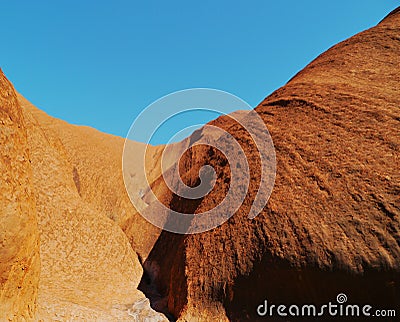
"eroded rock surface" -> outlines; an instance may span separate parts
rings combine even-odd
[[[0,191],[0,321],[30,319],[35,315],[37,293],[40,270],[39,247],[39,239],[35,201],[33,193],[30,158],[24,117],[13,87],[0,70]]]
[[[39,285],[37,318],[45,320],[59,319],[64,320],[135,320],[138,315],[143,317],[144,311],[135,311],[136,303],[143,301],[146,297],[136,289],[142,274],[142,269],[135,251],[119,225],[135,213],[126,195],[121,173],[121,158],[123,139],[105,135],[89,128],[76,127],[50,117],[19,97],[25,115],[32,165],[34,189],[37,209],[41,244],[40,250],[42,267]],[[166,320],[163,316],[153,311],[148,307],[145,316]],[[145,224],[135,233],[138,238],[142,237],[146,230]]]
[[[258,188],[260,172],[257,153],[248,134],[243,128],[226,117],[218,119],[219,126],[235,136],[244,149],[250,164],[252,179],[246,199],[239,211],[223,225],[209,232],[184,236],[163,232],[145,263],[148,272],[147,285],[158,288],[160,310],[164,309],[183,321],[203,320],[257,320],[256,307],[266,299],[280,303],[325,303],[335,299],[338,293],[345,292],[353,303],[365,302],[386,307],[397,307],[400,303],[400,188],[399,165],[400,133],[400,14],[398,9],[376,26],[340,43],[318,57],[284,86],[265,99],[256,109],[268,127],[275,145],[277,161],[277,173],[275,187],[267,206],[253,221],[247,217]],[[228,168],[206,148],[197,147],[183,157],[182,179],[189,185],[197,180],[200,167],[206,164],[212,165],[217,172],[217,176],[226,177]],[[172,208],[196,214],[205,211],[223,199],[230,180],[221,180],[210,194],[200,200],[176,203],[177,198],[171,193],[161,197]]]
[[[139,216],[128,199],[122,179],[121,157],[124,139],[102,134],[92,129],[74,126],[53,118],[36,108],[15,91],[6,78],[1,73],[1,115],[1,156],[0,163],[2,176],[0,200],[1,204],[0,227],[1,238],[0,259],[0,320],[81,320],[90,321],[95,320],[110,321],[115,320],[138,321],[149,320],[166,321],[165,317],[151,309],[147,299],[137,288],[142,275],[142,268],[137,254],[149,252],[159,231]],[[132,233],[129,240],[121,228],[128,221]]]
[[[396,10],[376,26],[337,45],[318,57],[284,86],[265,99],[256,109],[270,131],[276,149],[277,169],[275,188],[267,205],[255,219],[249,219],[248,214],[260,184],[260,159],[249,133],[229,117],[221,117],[211,123],[230,133],[242,146],[250,166],[251,180],[246,198],[239,210],[225,224],[208,232],[191,235],[180,235],[161,231],[144,220],[133,207],[125,190],[121,160],[125,140],[85,127],[78,127],[50,117],[16,94],[4,75],[0,75],[1,174],[0,215],[0,319],[143,321],[163,321],[165,316],[151,309],[149,301],[138,288],[144,291],[156,309],[173,319],[184,321],[257,321],[256,307],[265,300],[286,303],[326,303],[344,291],[353,302],[369,303],[386,307],[398,307],[400,296],[400,179],[399,175],[400,121],[400,11]],[[198,214],[213,207],[223,200],[230,183],[230,166],[219,152],[205,145],[190,148],[180,161],[179,168],[183,181],[190,186],[198,184],[200,167],[211,164],[216,172],[216,185],[208,195],[198,200],[185,200],[168,191],[161,177],[160,158],[165,147],[149,147],[147,160],[131,158],[124,174],[131,178],[128,186],[151,210],[152,204],[137,173],[145,168],[153,191],[165,205],[185,213]],[[223,140],[201,130],[171,149],[172,154],[181,152],[199,135],[209,135],[212,140]],[[143,151],[143,145],[132,142],[131,149]]]

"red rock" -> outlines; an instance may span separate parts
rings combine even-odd
[[[400,179],[399,175],[400,121],[400,14],[398,9],[376,26],[336,45],[318,57],[284,86],[266,98],[256,109],[268,127],[276,148],[277,166],[276,183],[269,202],[261,214],[253,220],[246,218],[256,194],[260,176],[257,153],[251,144],[242,145],[248,158],[253,179],[243,206],[224,225],[205,233],[181,236],[163,231],[143,267],[148,270],[149,278],[167,300],[161,310],[169,311],[181,321],[204,320],[257,320],[256,307],[266,299],[287,304],[309,302],[322,303],[334,300],[339,292],[345,292],[352,303],[365,302],[386,307],[397,307],[400,303]],[[203,148],[197,147],[181,161],[183,177],[187,184],[196,181],[199,168],[205,164],[214,165],[218,175],[228,172]],[[189,209],[192,214],[200,213],[222,200],[229,184],[221,180],[209,195],[198,201],[196,207]],[[248,135],[244,129],[234,124],[225,116],[218,120],[218,125],[243,142]],[[172,193],[160,197],[172,207],[192,207],[182,199],[178,205],[173,203],[174,197]],[[160,270],[156,275],[149,267],[159,266]],[[145,291],[148,285],[142,280],[142,287]]]

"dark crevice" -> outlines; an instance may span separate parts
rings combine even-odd
[[[183,244],[185,235],[181,235],[163,231],[155,244],[148,257],[143,264],[143,268],[144,272],[141,280],[138,289],[143,292],[150,301],[151,306],[154,310],[164,314],[170,321],[175,321],[186,304],[187,284],[184,272],[185,270],[185,257],[183,249]]]
[[[81,186],[79,174],[77,169],[74,165],[73,170],[73,180],[76,187],[77,191],[80,197],[81,195]]]
[[[176,321],[187,302],[187,283],[185,273],[185,265],[186,261],[184,249],[184,244],[186,235],[172,233],[167,231],[162,231],[149,255],[142,265],[144,272],[140,283],[138,289],[142,291],[150,301],[151,306],[154,310],[164,314],[170,321]],[[183,213],[194,214],[202,199],[188,199],[180,197],[174,194],[169,206],[170,209]],[[192,216],[188,214],[188,220],[184,223],[180,222],[179,226],[185,225],[188,230],[190,226]],[[168,217],[167,222],[172,219]]]

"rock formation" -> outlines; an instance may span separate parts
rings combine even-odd
[[[35,310],[40,270],[39,247],[39,239],[35,201],[33,193],[30,158],[27,140],[27,134],[24,117],[13,88],[0,69],[0,169],[1,173],[0,210],[0,320],[27,319],[33,318]]]
[[[214,167],[217,178],[215,186],[207,196],[194,200],[179,198],[166,188],[161,171],[160,159],[165,147],[148,147],[146,160],[131,158],[124,174],[121,162],[124,139],[101,133],[91,128],[74,126],[53,118],[36,108],[14,90],[1,72],[0,77],[0,166],[2,175],[0,197],[0,320],[141,320],[162,321],[167,317],[184,321],[256,321],[256,307],[265,300],[286,303],[324,303],[333,300],[339,292],[345,292],[352,302],[395,307],[400,304],[400,179],[399,175],[400,123],[400,12],[398,8],[376,26],[332,47],[257,106],[255,110],[268,127],[276,149],[277,169],[275,187],[267,205],[255,219],[247,217],[260,183],[260,159],[249,133],[229,116],[221,117],[210,123],[230,133],[242,146],[250,166],[251,179],[245,200],[237,212],[226,223],[208,232],[190,235],[173,234],[152,226],[134,209],[125,189],[123,175],[131,178],[129,186],[150,210],[153,202],[144,189],[146,185],[136,173],[145,169],[153,191],[166,206],[190,214],[198,214],[213,207],[223,199],[230,184],[230,166],[219,152],[207,146],[189,147],[200,136],[209,136],[209,140],[221,140],[203,130],[197,131],[189,138],[173,146],[169,153],[179,153],[188,148],[178,165],[182,180],[191,187],[199,182],[199,169],[206,164]],[[127,148],[139,152],[146,148],[142,143],[128,142]],[[249,116],[239,113],[244,121]]]
[[[16,92],[1,73],[1,159],[2,177],[0,229],[1,238],[0,259],[1,285],[0,292],[0,320],[74,320],[141,320],[148,318],[157,321],[166,320],[164,316],[153,311],[143,294],[136,289],[142,275],[142,269],[136,253],[150,248],[152,234],[158,236],[158,230],[137,215],[127,196],[122,179],[121,158],[124,139],[103,134],[90,128],[74,126],[53,118],[36,108]],[[128,221],[130,230],[136,232],[130,235],[131,243],[118,224],[123,226]]]
[[[41,271],[39,285],[37,317],[46,320],[57,318],[64,320],[78,319],[87,320],[131,320],[135,316],[144,315],[160,321],[165,318],[151,310],[148,304],[146,310],[143,294],[136,289],[143,272],[137,255],[119,225],[129,219],[134,210],[126,195],[121,173],[121,158],[123,139],[102,134],[90,128],[73,126],[50,117],[19,96],[25,115],[30,150],[40,235]],[[136,220],[143,221],[140,232],[135,225],[135,221],[131,220],[131,229],[137,228],[136,234],[137,240],[131,240],[137,251],[141,249],[140,239],[147,232],[157,231],[138,215]],[[140,302],[141,312],[136,311]],[[150,233],[146,240],[151,240]]]
[[[253,220],[246,218],[256,193],[260,174],[256,151],[245,130],[225,116],[217,120],[220,126],[237,138],[245,151],[252,173],[252,181],[245,201],[239,211],[223,225],[206,233],[182,236],[163,231],[144,265],[149,275],[142,282],[142,289],[158,289],[158,309],[170,312],[181,321],[208,320],[257,320],[256,307],[267,298],[271,301],[287,303],[323,303],[333,300],[338,293],[345,292],[353,302],[365,302],[397,307],[400,303],[400,179],[399,174],[400,122],[400,13],[398,9],[376,26],[336,45],[321,55],[289,81],[287,85],[267,97],[256,109],[268,127],[275,145],[277,161],[277,173],[275,187],[267,206],[260,215]],[[217,170],[217,175],[226,171],[207,149],[194,147],[180,162],[187,167],[181,170],[188,186],[198,179],[198,168],[209,163]],[[193,203],[183,200],[177,205],[173,194],[162,196],[171,208],[185,209],[192,214],[201,213],[221,200],[230,180],[219,182],[209,194],[190,209]]]

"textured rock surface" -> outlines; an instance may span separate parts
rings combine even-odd
[[[249,134],[229,117],[221,117],[211,123],[228,131],[241,143],[249,161],[252,178],[247,196],[242,206],[227,223],[209,232],[187,236],[163,232],[146,222],[133,207],[124,188],[121,163],[124,140],[86,127],[78,127],[50,117],[16,94],[4,75],[0,75],[1,168],[0,225],[0,319],[73,320],[104,320],[163,321],[166,317],[153,311],[138,287],[146,293],[155,308],[182,321],[240,321],[257,319],[255,308],[266,299],[281,303],[328,302],[344,291],[353,302],[366,302],[384,307],[398,307],[400,299],[400,203],[399,153],[400,145],[399,121],[400,91],[400,13],[398,9],[377,26],[335,46],[311,63],[285,86],[266,98],[256,109],[267,125],[276,146],[277,166],[276,185],[267,207],[252,221],[247,215],[258,188],[260,177],[259,159]],[[214,166],[219,180],[214,189],[203,199],[188,202],[168,192],[160,176],[160,157],[164,147],[150,147],[145,166],[152,187],[163,203],[174,209],[195,214],[209,209],[223,199],[229,185],[229,167],[218,152],[204,146],[193,147],[182,159],[179,166],[184,181],[193,187],[198,181],[199,169],[206,164]],[[143,168],[143,160],[132,158],[125,174],[132,178],[128,189],[135,189],[141,199],[145,185],[135,174]],[[188,145],[188,139],[170,150],[177,154]],[[131,149],[144,150],[144,145],[132,143]]]
[[[0,165],[1,169],[0,220],[0,320],[94,320],[165,321],[165,317],[151,309],[147,299],[136,289],[143,272],[137,255],[120,227],[129,219],[132,232],[131,241],[139,252],[148,252],[151,247],[152,233],[156,237],[159,231],[137,215],[126,194],[122,178],[121,156],[124,140],[99,133],[93,129],[74,126],[50,117],[33,106],[16,92],[2,73],[0,77],[1,103],[0,113],[1,129],[1,152]]]
[[[277,157],[277,174],[275,187],[267,206],[261,214],[253,220],[246,218],[257,191],[260,171],[257,161],[258,156],[246,132],[225,117],[218,120],[219,124],[241,142],[249,160],[253,178],[245,201],[237,213],[224,225],[206,233],[184,236],[163,232],[144,265],[149,275],[142,288],[158,288],[158,309],[168,311],[183,321],[204,320],[257,320],[255,307],[266,299],[282,303],[303,302],[325,303],[334,299],[338,293],[345,292],[353,303],[366,302],[387,307],[398,307],[400,303],[400,181],[399,173],[400,125],[400,11],[396,11],[375,27],[359,34],[337,45],[318,57],[284,86],[265,99],[256,109],[267,125],[275,145]],[[181,162],[187,169],[181,169],[185,182],[189,185],[198,179],[198,169],[205,164],[213,165],[218,174],[226,175],[226,170],[217,159],[209,157],[209,150],[200,147],[187,154]],[[221,200],[230,181],[217,183],[213,191],[192,208],[193,203],[174,203],[175,198],[172,194],[161,197],[173,208],[199,214]]]
[[[121,161],[124,144],[124,139],[99,132],[93,128],[71,125],[63,121],[50,117],[45,113],[36,108],[21,96],[19,96],[22,106],[31,119],[32,129],[36,129],[43,134],[45,138],[55,146],[56,153],[60,155],[66,165],[65,178],[73,185],[69,188],[78,194],[79,199],[91,205],[94,210],[111,219],[127,230],[126,233],[135,251],[144,257],[154,243],[160,231],[137,214],[126,192],[122,175],[122,166]],[[148,174],[150,179],[159,175],[158,164],[158,156],[164,147],[149,147],[149,156],[147,168],[153,172]],[[132,159],[132,165],[125,167],[131,171],[131,175],[135,177],[135,171],[142,170],[143,165],[141,160]],[[145,148],[144,144],[133,142],[131,147],[138,151]],[[135,189],[140,190],[145,183],[134,181]]]
[[[40,269],[39,248],[39,239],[35,203],[32,191],[30,159],[24,118],[14,90],[0,69],[0,190],[0,300],[0,320],[24,319],[28,320],[34,317]]]
[[[121,158],[123,139],[105,135],[89,128],[76,127],[50,117],[37,109],[24,99],[19,97],[25,116],[32,164],[33,180],[40,235],[41,271],[39,285],[37,318],[45,320],[59,319],[64,320],[133,320],[146,317],[161,320],[166,318],[148,308],[144,309],[144,295],[136,289],[143,272],[137,256],[125,235],[118,224],[135,212],[126,195],[121,173]],[[137,231],[138,236],[146,232],[146,226],[142,225],[142,231]]]

